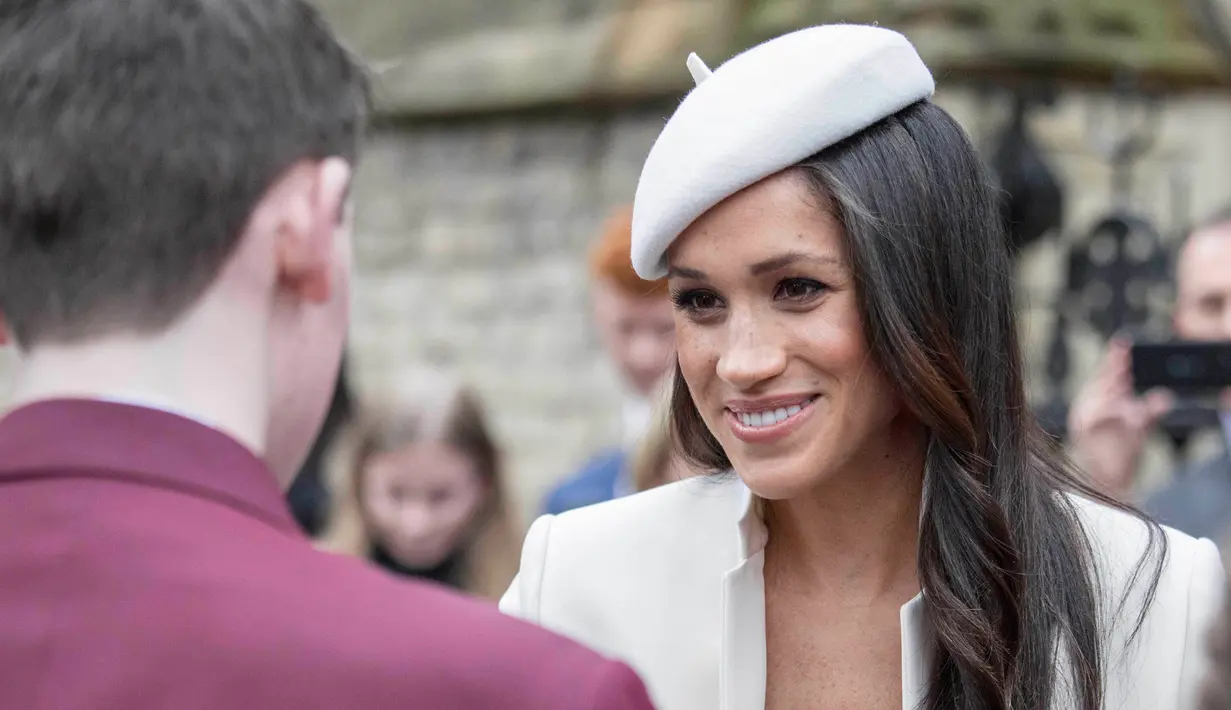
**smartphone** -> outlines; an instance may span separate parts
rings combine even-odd
[[[1196,395],[1217,392],[1231,387],[1231,341],[1207,342],[1168,341],[1164,342],[1135,342],[1131,347],[1131,364],[1134,386],[1138,393],[1161,387],[1180,394]]]

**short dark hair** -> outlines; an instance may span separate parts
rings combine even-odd
[[[339,156],[355,162],[370,109],[370,83],[362,64],[343,48],[316,10],[303,0],[6,0],[0,7],[0,307],[18,343],[70,342],[118,329],[151,332],[166,328],[208,288],[231,253],[254,207],[279,175],[300,160]]]

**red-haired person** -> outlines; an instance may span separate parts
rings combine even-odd
[[[674,342],[673,310],[668,295],[665,279],[650,281],[641,279],[634,271],[630,259],[632,210],[627,206],[618,209],[609,217],[589,256],[593,317],[604,349],[619,373],[623,387],[623,400],[621,404],[621,439],[619,444],[592,456],[580,469],[563,480],[546,498],[545,512],[554,514],[623,496],[637,491],[631,472],[632,455],[651,423],[653,406],[672,361]]]

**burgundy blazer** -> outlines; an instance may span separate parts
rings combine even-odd
[[[97,401],[61,400],[28,405],[0,420],[0,708],[18,710],[276,710],[420,708],[424,710],[649,710],[645,687],[631,670],[553,634],[499,614],[494,605],[469,600],[434,586],[392,578],[362,562],[317,551],[295,525],[272,474],[248,449],[214,429],[160,410]]]

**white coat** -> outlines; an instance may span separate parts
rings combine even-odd
[[[659,710],[764,710],[766,669],[763,551],[768,535],[748,490],[736,477],[691,479],[621,499],[536,520],[525,541],[520,572],[500,604],[501,610],[556,631],[630,664],[644,679]],[[1191,710],[1207,673],[1207,631],[1219,615],[1227,581],[1215,545],[1165,528],[1169,543],[1168,561],[1138,639],[1129,647],[1125,638],[1143,603],[1142,590],[1134,584],[1126,611],[1112,618],[1147,541],[1147,527],[1131,516],[1085,500],[1077,500],[1077,509],[1095,550],[1109,633],[1106,643],[1105,708],[1119,710]],[[916,709],[926,693],[934,642],[920,595],[900,608],[903,710]]]

